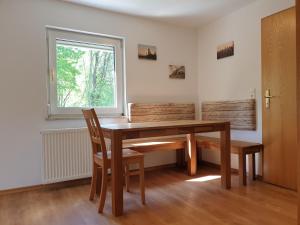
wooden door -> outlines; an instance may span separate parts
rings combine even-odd
[[[297,113],[298,119],[300,116],[300,0],[296,0],[296,44],[297,68]],[[299,191],[298,193],[298,218],[297,224],[300,225],[300,200]],[[299,174],[300,168],[299,162],[298,165],[298,190],[300,190],[300,172]],[[298,160],[300,160],[300,156],[299,149],[300,145],[299,144],[300,136],[300,132],[298,132]],[[297,128],[300,129],[300,120],[298,120]]]
[[[296,81],[296,19],[295,8],[291,8],[262,19],[262,97],[263,131],[264,157],[264,166],[263,171],[264,181],[284,187],[297,190],[297,117],[296,90],[297,86]]]

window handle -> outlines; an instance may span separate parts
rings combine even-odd
[[[50,74],[49,74],[51,82],[52,81],[54,81],[54,69],[52,69],[54,68],[50,69]]]

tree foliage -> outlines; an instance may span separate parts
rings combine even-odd
[[[114,52],[112,51],[90,48],[80,48],[64,45],[57,45],[57,101],[58,107],[110,107],[114,106],[115,100],[115,79]]]
[[[79,50],[76,50],[62,46],[58,46],[57,49],[57,101],[59,106],[61,107],[65,107],[68,100],[69,99],[72,92],[77,92],[79,91],[78,87],[76,83],[76,78],[80,73],[80,68],[77,68],[78,63],[81,57],[83,56],[84,52]]]
[[[90,51],[90,60],[91,64],[89,69],[89,73],[86,85],[86,98],[88,102],[88,105],[103,106],[113,106],[114,104],[114,60],[112,52],[108,52]]]

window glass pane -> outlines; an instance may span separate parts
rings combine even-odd
[[[72,42],[73,41],[56,40],[56,48],[57,98],[57,107],[93,107],[97,108],[116,107],[117,104],[116,99],[116,82],[115,59],[115,52],[113,47],[109,46]]]

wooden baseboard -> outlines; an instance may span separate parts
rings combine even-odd
[[[5,195],[18,193],[25,192],[40,190],[46,190],[59,189],[74,186],[89,184],[91,182],[91,178],[84,178],[80,179],[74,180],[60,182],[48,184],[43,184],[31,186],[16,188],[4,190],[0,190],[0,196]],[[174,164],[169,164],[156,166],[145,168],[146,173],[147,172],[149,171],[162,170],[167,168],[171,168],[176,167],[176,163],[172,163]]]
[[[11,194],[23,192],[25,192],[37,190],[41,190],[44,186],[45,185],[33,185],[35,186],[31,186],[16,188],[1,190],[0,192],[0,196]]]
[[[60,182],[48,184],[43,184],[31,186],[16,188],[11,189],[3,190],[0,191],[0,196],[5,195],[18,193],[22,192],[26,192],[40,190],[45,190],[58,189],[72,186],[88,184],[91,180],[91,178],[84,178],[80,179],[74,180]]]

